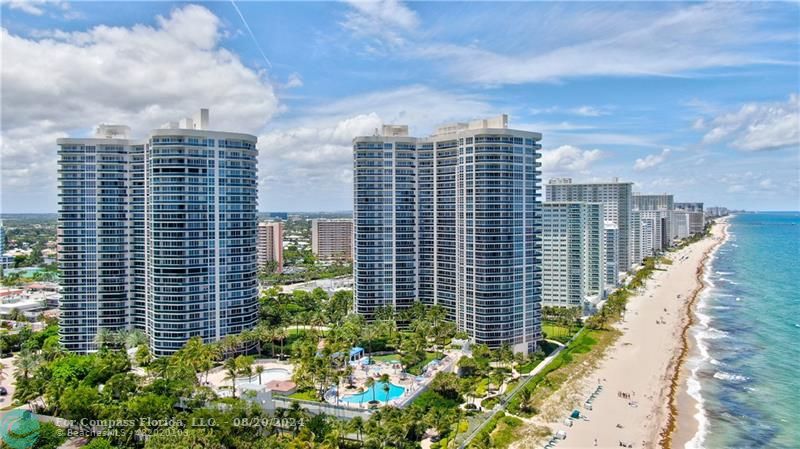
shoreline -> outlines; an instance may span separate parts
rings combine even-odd
[[[714,246],[709,248],[697,273],[698,287],[687,307],[686,316],[687,320],[681,335],[682,346],[672,376],[669,397],[669,415],[662,431],[660,446],[667,449],[685,447],[694,441],[698,448],[702,446],[705,437],[707,423],[699,384],[694,377],[694,371],[689,362],[692,358],[698,355],[699,343],[692,331],[701,320],[698,316],[698,308],[702,300],[702,294],[714,285],[706,278],[716,253],[727,241],[729,237],[728,229],[730,225],[727,217],[723,217],[714,225],[719,227],[721,235]],[[695,389],[695,394],[690,393],[690,389]]]
[[[712,229],[712,236],[665,255],[673,262],[660,266],[643,288],[635,292],[628,301],[623,319],[613,326],[622,333],[605,351],[601,360],[588,371],[569,380],[542,404],[540,415],[526,420],[527,425],[549,427],[553,433],[560,430],[567,434],[567,438],[559,443],[559,448],[614,447],[624,443],[636,448],[658,446],[662,444],[665,425],[678,416],[671,408],[676,393],[682,390],[679,383],[673,384],[676,372],[682,371],[677,362],[681,353],[686,352],[684,340],[689,341],[688,313],[696,303],[703,286],[702,278],[708,257],[721,242],[720,221]],[[583,417],[569,426],[563,421],[573,409],[578,409]],[[533,439],[518,442],[512,447],[519,449],[542,447]],[[600,383],[604,388],[600,394],[596,394],[591,409],[586,408],[585,401],[597,388]]]

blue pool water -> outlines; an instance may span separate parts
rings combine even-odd
[[[373,400],[385,402],[401,397],[405,391],[405,388],[389,383],[389,389],[387,392],[384,388],[385,383],[381,382],[377,382],[364,392],[358,394],[346,396],[340,399],[341,401],[351,403],[366,403]]]

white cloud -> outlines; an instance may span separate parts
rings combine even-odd
[[[419,16],[399,0],[346,0],[353,9],[346,14],[345,20],[341,24],[345,29],[354,34],[379,40],[376,44],[386,43],[390,46],[397,46],[407,42],[402,33],[416,29],[419,23]],[[373,51],[379,51],[373,46],[368,46]]]
[[[607,115],[607,112],[601,109],[595,107],[589,106],[582,106],[574,109],[574,113],[578,115],[589,117],[596,117],[604,115]]]
[[[800,97],[796,94],[791,94],[787,102],[765,103],[746,103],[737,111],[721,114],[707,121],[702,118],[695,122],[704,125],[698,129],[708,129],[703,138],[703,143],[710,144],[727,142],[732,147],[748,151],[758,151],[773,150],[785,148],[800,148]]]
[[[275,128],[265,132],[259,137],[260,155],[259,175],[260,179],[260,209],[265,210],[297,209],[299,203],[311,210],[342,210],[352,208],[352,138],[361,135],[370,135],[383,124],[408,124],[412,135],[423,136],[433,131],[434,126],[444,123],[486,117],[496,113],[490,105],[475,96],[438,91],[419,84],[401,88],[358,95],[299,112],[297,118],[276,123]]]
[[[582,173],[586,173],[590,169],[592,164],[601,158],[603,154],[599,149],[585,150],[569,145],[563,145],[554,149],[546,149],[542,150],[542,160],[541,158],[543,172],[549,173],[562,174],[571,172]]]
[[[715,3],[673,8],[669,11],[655,10],[649,15],[634,11],[610,17],[600,13],[608,30],[601,36],[594,36],[590,33],[578,34],[563,38],[561,44],[553,48],[536,48],[537,42],[530,42],[528,46],[536,50],[526,53],[519,48],[505,49],[488,49],[473,45],[467,46],[444,43],[431,43],[408,49],[408,57],[422,57],[440,62],[450,75],[466,81],[491,85],[557,81],[565,78],[587,76],[640,76],[645,75],[672,76],[709,68],[741,66],[747,64],[776,62],[764,58],[751,47],[772,38],[756,28],[761,19],[758,13],[737,5],[726,5]],[[570,30],[577,19],[563,14],[563,29]],[[533,41],[540,39],[540,35],[534,32],[529,38]],[[476,69],[476,61],[480,61],[480,68]]]
[[[645,170],[656,166],[664,162],[668,156],[671,152],[671,150],[665,147],[660,154],[652,154],[648,155],[644,158],[637,158],[634,164],[634,170],[639,171]]]
[[[597,117],[610,114],[607,108],[603,108],[592,106],[584,105],[573,108],[562,108],[557,106],[553,106],[544,108],[534,108],[529,110],[530,115],[554,114],[559,113],[576,115],[586,117]]]
[[[6,206],[19,209],[30,203],[43,204],[52,209],[55,203],[55,137],[86,134],[98,123],[122,123],[130,125],[136,134],[141,135],[167,121],[189,116],[200,107],[211,107],[211,123],[214,128],[256,133],[279,108],[278,100],[264,73],[258,73],[243,65],[237,56],[220,46],[221,22],[214,14],[200,6],[188,5],[174,10],[168,17],[157,17],[156,26],[134,25],[130,27],[97,26],[83,32],[48,31],[37,38],[27,38],[2,30],[3,63],[1,68],[3,121],[2,126],[2,182]],[[7,194],[9,186],[14,186],[15,196]]]
[[[69,20],[82,17],[82,15],[72,10],[69,3],[63,0],[2,0],[2,4],[8,5],[10,9],[19,11],[36,16],[42,16],[45,12],[50,11],[52,16],[57,16],[64,19]]]
[[[7,4],[10,9],[17,10],[33,15],[39,16],[45,13],[43,6],[49,3],[55,4],[59,2],[56,0],[5,0],[1,3]]]
[[[771,179],[770,178],[766,178],[766,179],[761,180],[758,184],[761,189],[768,190],[772,190],[775,186]]]
[[[301,77],[298,73],[293,73],[289,75],[289,76],[286,83],[284,85],[285,88],[295,88],[302,87],[303,85],[303,81]]]

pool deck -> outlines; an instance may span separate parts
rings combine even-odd
[[[266,370],[279,369],[287,371],[289,375],[282,375],[278,376],[274,375],[262,374],[262,385],[272,380],[287,381],[291,381],[294,368],[291,364],[270,359],[258,359],[253,364],[253,376],[252,381],[246,377],[240,377],[236,379],[237,389],[241,384],[258,383],[258,376],[255,372],[256,367],[261,366]],[[229,396],[231,381],[226,378],[227,374],[223,366],[219,366],[210,371],[208,377],[208,385],[214,389],[220,396]]]
[[[416,376],[406,373],[405,377],[399,366],[385,362],[380,362],[370,365],[357,365],[353,373],[354,384],[356,388],[348,390],[346,381],[339,384],[339,393],[336,397],[332,394],[326,394],[326,401],[334,405],[362,409],[369,408],[368,402],[357,403],[343,401],[342,398],[359,394],[366,391],[365,385],[366,379],[370,377],[377,381],[384,374],[388,374],[390,383],[405,389],[402,396],[388,400],[388,406],[404,407],[420,393],[425,390],[437,373],[442,372],[452,372],[456,367],[456,363],[463,353],[458,350],[444,350],[445,357],[436,365],[431,367],[421,376]],[[383,400],[380,405],[387,405]]]

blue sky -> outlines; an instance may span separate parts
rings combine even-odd
[[[80,2],[7,0],[2,5],[2,212],[51,212],[56,210],[56,137],[89,135],[99,122],[127,123],[140,136],[163,122],[187,116],[200,107],[211,107],[212,127],[259,135],[259,210],[351,210],[353,135],[368,134],[382,123],[407,123],[415,135],[429,134],[437,124],[509,113],[512,127],[543,132],[543,178],[570,176],[578,180],[618,178],[634,181],[639,192],[673,192],[678,200],[749,209],[800,209],[799,3],[632,3],[284,2]]]

